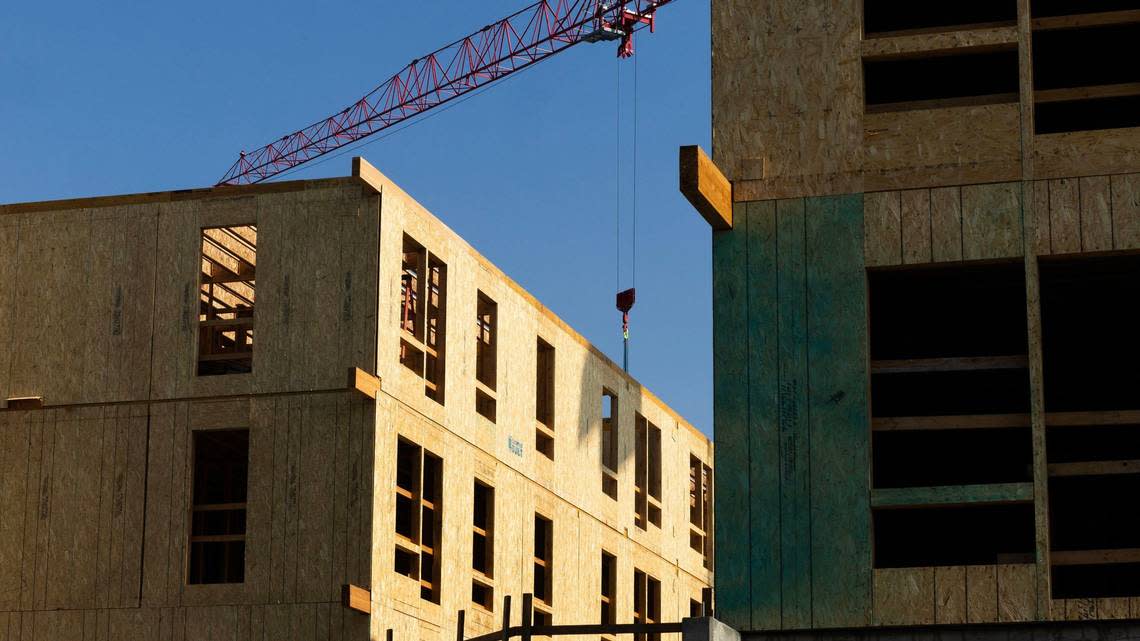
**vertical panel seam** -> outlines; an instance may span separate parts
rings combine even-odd
[[[808,335],[810,331],[810,306],[808,302],[809,291],[808,280],[808,241],[807,202],[806,198],[802,200],[803,216],[802,234],[803,238],[803,258],[801,273],[803,279],[804,339],[802,350],[804,362],[804,388],[806,399],[804,406],[805,420],[803,424],[806,431],[805,442],[807,468],[805,472],[807,481],[806,505],[808,534],[807,552],[808,556],[808,582],[809,588],[808,621],[814,626],[814,558],[812,542],[814,534],[813,521],[811,517],[812,493],[811,433],[812,429],[810,393],[811,368],[810,361],[810,351],[808,347]],[[900,195],[900,260],[901,256],[901,193]]]

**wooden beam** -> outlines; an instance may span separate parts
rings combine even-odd
[[[1034,103],[1047,103],[1106,98],[1135,96],[1140,94],[1140,83],[1117,83],[1114,84],[1043,90],[1034,91]]]
[[[1140,22],[1140,10],[1122,10],[1120,11],[1113,11],[1062,16],[1056,16],[1037,18],[1032,20],[1033,31],[1079,28],[1133,23]]]
[[[1028,359],[1026,355],[1011,355],[1009,356],[911,359],[895,360],[877,360],[871,361],[871,370],[872,374],[937,372],[958,371],[1024,369],[1028,367]]]
[[[1134,410],[1124,410],[1118,411],[1067,412],[1048,412],[1045,416],[1045,421],[1048,427],[1075,427],[1140,424],[1140,411]]]
[[[679,158],[680,191],[706,220],[714,231],[724,231],[732,229],[733,224],[732,209],[732,186],[730,182],[701,148],[695,145],[680,147]]]
[[[1128,548],[1124,549],[1111,549],[1064,551],[1051,551],[1052,565],[1057,566],[1125,564],[1140,563],[1140,548]]]
[[[381,387],[381,379],[368,373],[361,369],[353,367],[348,369],[348,387],[359,392],[365,396],[372,399],[376,399]]]
[[[39,396],[31,397],[15,397],[7,399],[7,409],[15,411],[22,410],[35,410],[43,408],[43,398]]]
[[[371,611],[371,591],[365,588],[350,584],[345,584],[342,591],[343,605],[350,609],[361,613],[370,615]]]
[[[1140,460],[1117,460],[1115,461],[1098,461],[1048,464],[1048,476],[1053,477],[1088,476],[1128,474],[1140,474]]]
[[[1003,484],[874,489],[871,494],[871,507],[882,508],[1001,504],[1028,503],[1033,500],[1033,483],[1009,483]]]
[[[911,417],[879,417],[872,419],[872,430],[877,431],[947,430],[952,429],[988,429],[1021,428],[1030,426],[1030,416],[1026,414],[990,414],[984,415],[915,416]]]

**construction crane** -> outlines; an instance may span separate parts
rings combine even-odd
[[[656,9],[675,0],[542,0],[414,61],[353,104],[331,116],[248,153],[243,151],[217,185],[256,184],[421,114],[528,67],[581,42],[620,41],[617,56],[626,59],[634,54],[633,33],[647,26],[654,31]]]

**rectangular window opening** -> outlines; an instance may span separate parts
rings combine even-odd
[[[977,48],[899,57],[865,59],[863,65],[866,111],[870,113],[1019,102],[1019,61],[1016,45],[1002,48]]]
[[[600,625],[616,624],[616,586],[617,560],[615,556],[603,550],[601,554],[600,595]]]
[[[877,509],[873,511],[874,545],[874,566],[881,568],[1008,564],[1030,563],[1034,561],[1035,539],[1033,506],[1030,502],[1025,504],[1002,505]]]
[[[234,430],[193,431],[193,475],[188,584],[244,583],[249,447],[249,430]]]
[[[441,522],[442,459],[417,445],[401,438],[397,444],[395,499],[396,503],[395,522],[396,541],[393,571],[419,582],[421,599],[439,604],[440,594],[439,537]]]
[[[661,595],[660,582],[655,578],[640,570],[635,569],[634,578],[634,623],[651,624],[660,622]],[[637,632],[634,636],[635,641],[660,641],[660,634],[656,633],[649,634]]]
[[[472,602],[492,612],[494,594],[492,580],[494,573],[494,488],[475,480],[473,496],[472,570],[474,574],[472,584]]]
[[[476,344],[476,377],[475,404],[476,412],[491,422],[496,422],[497,344],[497,304],[481,291],[477,293]]]
[[[551,520],[537,513],[534,518],[533,597],[542,605],[549,607],[553,605],[553,565],[553,524]]]
[[[660,429],[638,413],[636,419],[635,484],[635,525],[644,530],[648,523],[660,528],[661,524],[661,434]]]
[[[915,2],[911,0],[863,0],[864,32],[867,37],[876,37],[970,29],[988,28],[1017,25],[1017,0],[960,0],[949,3]]]
[[[402,267],[401,272],[399,322],[401,329],[400,362],[424,381],[426,396],[443,405],[444,400],[445,325],[447,265],[409,236],[405,235],[403,239]]]
[[[547,458],[553,460],[554,456],[554,426],[555,382],[555,352],[554,347],[539,337],[537,343],[536,370],[536,450]]]
[[[254,335],[255,277],[257,242],[257,228],[253,225],[206,228],[202,230],[200,259],[201,265],[199,300],[199,324],[197,372],[198,376],[250,373],[252,369]]]
[[[615,393],[607,389],[603,389],[601,406],[602,418],[602,441],[601,445],[602,485],[603,492],[613,500],[617,500],[618,485],[617,474],[620,450],[618,420],[618,398]]]
[[[689,495],[690,547],[703,555],[705,568],[710,567],[711,547],[712,479],[711,468],[703,463],[697,456],[691,454],[689,464]]]

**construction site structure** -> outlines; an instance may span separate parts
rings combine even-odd
[[[533,593],[536,624],[676,621],[698,611],[703,590],[712,584],[712,446],[706,438],[370,165],[358,158],[349,177],[0,206],[0,640],[453,639],[460,609],[468,636],[499,628],[503,596]]]
[[[1140,32],[1140,4],[1133,0],[912,2],[893,0],[712,0],[712,158],[693,147],[681,151],[681,189],[713,227],[715,437],[717,448],[716,614],[750,638],[977,638],[1136,638],[1140,611],[1140,402],[1134,369],[1140,358],[1134,309],[1140,290],[1140,82],[1135,61]]]

